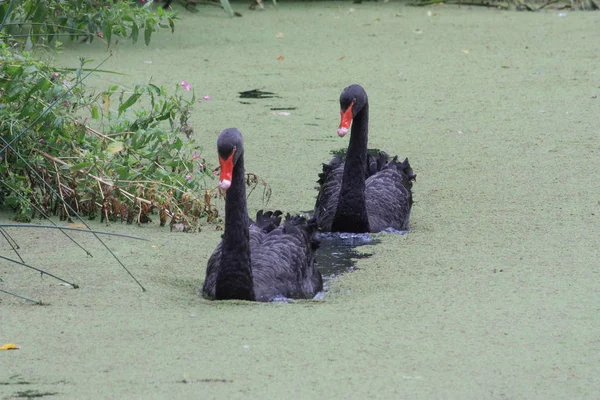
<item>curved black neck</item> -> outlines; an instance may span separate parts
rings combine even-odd
[[[362,108],[353,119],[349,146],[347,152],[337,210],[332,225],[332,231],[337,232],[369,232],[369,225],[366,208],[365,195],[365,183],[367,172],[367,153],[369,108],[367,101]]]
[[[233,169],[231,185],[226,194],[225,207],[225,225],[220,266],[216,282],[216,291],[215,295],[217,299],[237,299],[254,301],[255,297],[250,259],[249,222],[246,199],[245,176],[243,154],[241,154]]]

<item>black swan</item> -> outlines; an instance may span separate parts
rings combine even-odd
[[[343,90],[340,97],[341,115],[341,122],[338,129],[338,134],[341,138],[347,133],[352,122],[350,141],[345,160],[341,157],[336,157],[323,166],[323,171],[319,176],[320,187],[315,207],[314,216],[321,231],[360,233],[377,232],[390,228],[397,230],[407,230],[411,208],[413,203],[411,188],[416,177],[407,159],[400,163],[396,157],[390,158],[385,152],[379,152],[377,156],[369,156],[367,153],[369,106],[366,91],[359,85],[350,85]]]
[[[315,253],[318,243],[316,239],[317,225],[314,219],[308,221],[302,217],[288,215],[281,227],[281,212],[258,212],[256,222],[250,220],[247,209],[243,142],[241,133],[235,127],[222,131],[218,138],[217,145],[221,170],[219,181],[220,188],[226,190],[225,211],[225,227],[222,241],[214,251],[208,262],[202,293],[205,298],[213,300],[235,299],[253,301],[270,301],[278,297],[311,299],[323,288],[322,277],[315,264]]]

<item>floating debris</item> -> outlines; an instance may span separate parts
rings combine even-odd
[[[272,98],[277,97],[275,93],[271,92],[263,91],[259,89],[252,89],[254,90],[242,91],[244,92],[239,92],[240,96],[240,98],[247,99],[249,98],[256,99]]]

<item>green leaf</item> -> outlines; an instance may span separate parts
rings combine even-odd
[[[91,162],[82,162],[71,166],[71,168],[69,169],[76,171],[81,169],[85,169],[90,167],[94,164]]]
[[[103,32],[105,40],[107,41],[107,46],[108,48],[111,44],[112,32],[112,25],[111,23],[107,23],[104,27],[104,32]]]
[[[31,39],[31,36],[28,36],[26,40],[25,49],[26,51],[30,51],[33,47],[33,43]]]
[[[123,150],[124,148],[124,143],[120,141],[114,141],[116,142],[112,142],[107,146],[106,151],[108,151],[110,153],[114,154]]]
[[[152,26],[148,24],[145,26],[144,37],[146,46],[147,45],[149,45],[152,33]]]
[[[92,119],[97,120],[100,118],[100,115],[98,107],[95,104],[91,106],[91,111]]]
[[[136,43],[138,39],[139,33],[139,28],[138,26],[134,21],[133,24],[131,28],[131,37],[133,42]]]
[[[11,66],[6,67],[6,71],[8,74],[9,75],[14,78],[21,75],[23,72],[23,68],[19,66],[13,65],[9,65]]]
[[[139,98],[142,95],[139,93],[135,93],[129,97],[125,102],[120,105],[119,110],[119,114],[120,114],[126,110],[131,106],[136,103]]]

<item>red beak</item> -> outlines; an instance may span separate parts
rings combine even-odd
[[[341,117],[341,121],[337,131],[338,135],[341,137],[345,136],[348,132],[353,118],[353,107],[355,103],[354,99],[346,111],[340,110]]]
[[[225,160],[219,155],[220,168],[219,187],[224,190],[226,190],[231,186],[233,167],[233,161],[236,148],[234,147],[232,152],[230,156]]]

